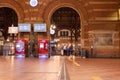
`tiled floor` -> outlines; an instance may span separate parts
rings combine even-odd
[[[59,72],[60,71],[61,59],[64,59],[57,56],[55,56],[49,59],[45,58],[44,59],[40,58],[22,58],[10,57],[0,56],[0,80],[58,80]],[[120,59],[105,59],[93,58],[83,59],[79,57],[75,59],[75,61],[71,60],[73,59],[68,59],[68,57],[64,57],[66,58],[66,64],[68,72],[70,79],[71,80],[120,80]]]
[[[58,74],[60,67],[60,61],[59,57],[55,57],[50,59],[44,58],[45,59],[37,58],[23,58],[9,57],[5,57],[1,56],[3,57],[0,56],[0,80],[58,80]]]
[[[74,61],[67,59],[67,66],[70,78],[70,80],[120,80],[120,59],[101,59],[97,58],[89,59],[76,58],[75,61]]]

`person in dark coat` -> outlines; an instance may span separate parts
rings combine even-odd
[[[28,42],[29,47],[29,51],[30,55],[33,55],[35,50],[35,46],[34,41],[30,40],[29,44]]]

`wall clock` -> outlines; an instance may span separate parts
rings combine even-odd
[[[53,34],[51,35],[55,34],[55,30],[52,30],[51,28],[50,33],[51,34]]]
[[[34,7],[38,5],[38,1],[36,0],[30,0],[30,6]]]

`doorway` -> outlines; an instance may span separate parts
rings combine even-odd
[[[10,35],[8,33],[8,27],[13,26],[11,25],[16,26],[18,26],[18,17],[16,13],[13,9],[7,7],[4,7],[0,8],[0,29],[3,30],[3,36],[6,41],[7,39]]]
[[[8,44],[9,46],[9,53],[7,54],[13,54],[14,52],[13,48],[14,50],[14,46],[13,43],[15,36],[17,39],[17,35],[11,34],[8,33],[8,27],[13,26],[11,25],[16,26],[18,26],[18,17],[16,13],[13,9],[6,7],[1,7],[0,10],[0,33],[1,31],[0,40],[0,52],[1,50],[0,54],[1,52],[3,54],[5,51],[4,47],[6,43],[10,43]]]
[[[80,43],[81,35],[80,37],[81,29],[81,23],[79,14],[72,8],[68,7],[63,7],[59,8],[52,14],[51,19],[51,25],[55,25],[57,27],[53,30],[55,30],[55,34],[52,34],[51,37],[52,41],[54,41],[54,46],[56,49],[55,48],[56,54],[60,54],[60,53],[59,49],[60,50],[65,46],[66,46],[66,50],[67,50],[67,48],[71,45],[75,46],[74,47],[75,54],[79,55],[78,48],[79,47],[81,47],[81,41]],[[64,55],[69,55],[69,53],[64,53]],[[64,51],[66,52],[68,51]]]

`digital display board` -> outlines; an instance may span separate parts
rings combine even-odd
[[[18,31],[21,32],[30,32],[31,30],[31,24],[18,24]]]
[[[34,24],[34,32],[46,32],[46,24]]]

